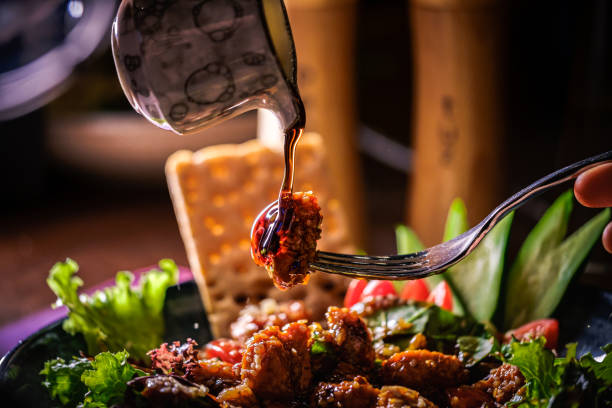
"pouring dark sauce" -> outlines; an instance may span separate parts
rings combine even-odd
[[[254,223],[251,233],[251,253],[254,260],[258,265],[265,266],[277,287],[284,289],[305,281],[309,260],[314,254],[316,250],[316,241],[320,236],[321,215],[316,198],[309,193],[294,193],[293,188],[296,145],[303,134],[305,119],[302,102],[298,99],[302,114],[290,128],[285,131],[284,144],[284,176],[279,195],[278,200],[267,206],[258,216]],[[299,238],[292,240],[291,233],[295,226],[299,230]],[[279,263],[279,254],[286,255]],[[296,218],[302,225],[296,226]],[[293,251],[293,255],[287,255],[288,251]],[[300,217],[295,217],[298,212]]]
[[[263,210],[257,218],[253,227],[252,234],[253,238],[259,233],[258,239],[252,240],[252,253],[255,260],[264,263],[264,260],[267,255],[277,252],[279,248],[279,240],[282,233],[290,228],[293,217],[293,207],[292,202],[295,150],[297,143],[303,132],[303,127],[295,127],[285,132],[284,157],[284,163],[285,165],[284,176],[278,199]]]

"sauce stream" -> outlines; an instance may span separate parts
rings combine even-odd
[[[266,258],[279,250],[280,240],[283,231],[288,231],[291,227],[294,212],[292,200],[295,158],[295,151],[297,144],[303,133],[304,128],[302,119],[299,119],[295,125],[285,131],[284,146],[284,176],[280,191],[278,200],[267,206],[258,216],[253,226],[251,235],[252,239],[251,249],[254,260],[261,265],[265,264]]]

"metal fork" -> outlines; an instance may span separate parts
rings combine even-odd
[[[315,260],[309,265],[312,270],[358,278],[394,280],[402,280],[423,278],[441,272],[460,261],[473,251],[491,229],[506,215],[532,198],[562,183],[574,179],[587,170],[603,163],[612,161],[612,150],[602,154],[585,159],[556,171],[538,180],[516,193],[498,206],[478,224],[473,228],[451,240],[416,253],[390,256],[371,256],[340,254],[322,251],[318,251]]]

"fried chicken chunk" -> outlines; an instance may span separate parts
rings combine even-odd
[[[468,377],[468,373],[464,366],[455,356],[443,354],[435,351],[421,350],[410,350],[395,354],[383,363],[381,371],[382,383],[388,385],[400,385],[417,390],[428,397],[439,394],[441,390],[465,383]]]
[[[257,399],[252,390],[243,383],[234,387],[225,389],[217,396],[217,400],[222,404],[222,407],[258,407],[259,405]]]
[[[314,392],[314,406],[321,407],[348,408],[372,408],[376,406],[379,390],[370,385],[365,377],[357,376],[352,380],[335,383],[323,382],[319,383]]]
[[[208,406],[216,402],[208,393],[208,389],[201,385],[193,383],[181,377],[170,375],[156,375],[136,378],[127,383],[128,390],[125,394],[125,400],[122,406],[126,408],[147,406],[156,407],[199,406]],[[146,405],[142,399],[146,400]]]
[[[280,289],[287,289],[307,281],[310,263],[314,260],[316,253],[316,243],[321,235],[321,227],[322,219],[321,210],[316,197],[310,192],[296,192],[289,195],[283,196],[280,201],[278,217],[285,217],[283,224],[276,232],[277,236],[268,247],[261,247],[261,241],[267,228],[271,225],[265,213],[255,223],[251,245],[253,258],[256,263],[266,268],[275,285]]]
[[[372,336],[364,321],[359,316],[356,312],[345,308],[331,307],[328,308],[326,315],[329,331],[334,342],[338,349],[338,355],[342,356],[342,362],[358,368],[362,371],[366,373],[372,369],[374,365],[374,349],[372,343]]]
[[[232,387],[239,384],[241,380],[240,371],[240,366],[229,363],[216,359],[199,360],[196,364],[191,365],[186,371],[185,378],[197,383],[206,385],[211,391],[216,394],[228,387]]]
[[[523,386],[525,384],[525,380],[518,367],[508,364],[502,364],[502,365],[490,371],[490,374],[485,378],[474,384],[474,388],[484,391],[493,397],[495,401],[501,404],[508,402]]]
[[[446,390],[449,403],[451,408],[495,408],[496,405],[491,396],[484,391],[475,387],[463,385],[459,387]]]
[[[309,388],[312,377],[309,344],[310,333],[307,325],[303,323],[290,323],[281,330],[276,326],[269,327],[255,334],[246,344],[246,350],[243,356],[241,374],[243,382],[249,387],[260,400],[290,401],[306,394]]]
[[[401,386],[383,386],[380,391],[376,407],[379,408],[438,408],[437,405],[420,395],[417,391]]]
[[[272,299],[265,299],[257,305],[249,305],[242,309],[237,320],[231,324],[231,334],[233,338],[242,342],[246,342],[253,334],[267,327],[274,326],[283,327],[286,323],[296,322],[300,320],[310,320],[310,315],[303,301],[294,301],[279,303]]]

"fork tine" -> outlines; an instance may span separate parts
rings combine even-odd
[[[365,261],[380,262],[388,263],[397,261],[402,262],[408,259],[415,258],[421,258],[427,255],[427,250],[409,254],[398,255],[384,256],[353,255],[351,254],[343,254],[321,251],[317,251],[317,257],[328,259],[334,259],[342,261],[347,260],[357,260],[357,259]]]
[[[336,256],[336,254],[321,252],[317,253],[314,263],[320,266],[324,266],[328,268],[344,268],[347,270],[367,270],[377,274],[388,273],[401,273],[423,267],[428,264],[427,251],[422,251],[420,253],[397,257],[391,262],[386,259],[389,257],[364,256]]]
[[[426,259],[427,251],[422,251],[422,252],[399,257],[395,257],[390,261],[389,257],[381,256],[357,256],[353,257],[349,256],[337,256],[337,254],[322,252],[317,253],[317,256],[314,262],[322,262],[330,264],[371,267],[379,266],[390,270],[393,268],[403,268],[422,263]]]
[[[434,253],[439,253],[440,249],[447,247],[453,243],[447,242],[420,252],[402,255],[384,256],[349,255],[318,251],[314,262],[310,264],[312,270],[359,278],[394,280],[416,279],[429,276],[440,270],[439,268],[432,268],[431,259]],[[434,255],[434,259],[440,257]]]
[[[411,278],[416,279],[422,277],[428,276],[429,274],[425,265],[416,265],[412,268],[388,269],[375,269],[362,266],[358,267],[350,266],[331,265],[329,264],[317,262],[313,262],[310,266],[313,270],[358,278],[393,280],[402,280]]]

